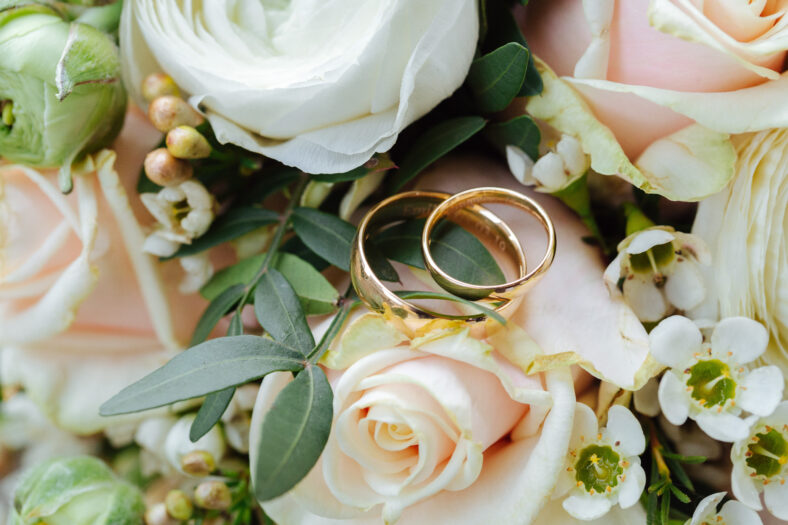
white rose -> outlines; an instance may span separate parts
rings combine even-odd
[[[788,231],[785,227],[788,205],[788,130],[780,129],[734,137],[738,154],[735,179],[727,189],[701,203],[692,232],[702,238],[710,245],[713,260],[708,281],[710,296],[692,317],[711,319],[719,317],[744,316],[757,320],[766,326],[771,335],[768,349],[761,359],[766,363],[778,366],[788,378],[788,260],[785,255],[788,244]]]
[[[198,297],[180,295],[176,288],[181,271],[177,263],[158,264],[155,257],[142,252],[145,235],[137,217],[149,218],[133,189],[143,157],[160,135],[137,114],[131,112],[117,146],[119,158],[107,151],[95,155],[97,172],[74,175],[74,194],[65,197],[58,189],[56,173],[42,173],[16,166],[0,166],[0,382],[4,385],[20,385],[43,413],[61,427],[78,434],[93,434],[111,424],[140,420],[140,414],[103,419],[98,413],[98,406],[127,385],[165,363],[187,341],[206,302]]]
[[[125,3],[121,28],[121,43],[124,78],[131,93],[140,101],[141,84],[146,75],[164,69],[189,96],[191,104],[204,110],[220,142],[232,143],[312,173],[344,172],[361,165],[375,153],[391,149],[400,131],[448,97],[463,82],[474,54],[478,30],[476,0],[400,0],[385,2],[346,0],[278,2],[273,0],[232,2],[227,0],[185,4],[171,0],[134,0]]]

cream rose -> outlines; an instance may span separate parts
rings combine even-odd
[[[125,82],[138,101],[142,81],[146,75],[163,69],[191,96],[190,103],[204,110],[218,139],[262,154],[311,173],[344,172],[363,164],[375,153],[389,150],[401,130],[449,96],[464,80],[475,51],[478,23],[475,0],[398,0],[391,2],[366,2],[362,0],[296,1],[282,3],[274,0],[234,2],[222,1],[183,4],[174,0],[135,0],[125,3],[121,28],[121,48]]]
[[[602,278],[603,268],[598,252],[581,241],[586,232],[577,219],[550,196],[535,197],[547,206],[557,225],[559,252],[551,271],[534,287],[505,330],[493,324],[472,334],[464,325],[440,321],[409,332],[386,322],[383,317],[367,314],[349,324],[322,359],[334,391],[334,420],[330,439],[317,465],[291,492],[275,500],[262,503],[267,513],[279,523],[294,525],[417,523],[549,523],[562,525],[576,522],[559,505],[548,504],[566,459],[574,414],[575,388],[581,393],[588,385],[581,374],[575,387],[567,366],[577,362],[620,385],[639,387],[647,367],[647,338],[641,324],[620,298],[609,296]],[[503,166],[471,158],[445,161],[421,183],[449,192],[484,183],[503,186],[516,184]],[[282,372],[265,378],[254,410],[250,438],[250,458],[253,466],[259,453],[259,432],[268,409],[293,376]],[[515,229],[533,256],[538,258],[541,229],[516,210],[495,210]],[[598,522],[646,523],[642,511],[618,509]],[[532,373],[543,365],[557,368],[541,373]]]
[[[605,174],[618,174],[649,191],[656,191],[676,200],[698,200],[721,190],[732,175],[735,159],[728,135],[788,126],[788,76],[782,74],[788,43],[788,3],[782,0],[599,0],[585,1],[561,0],[535,3],[523,14],[522,26],[533,52],[546,62],[539,67],[562,76],[562,83],[549,71],[546,95],[528,100],[528,112],[581,139],[596,171]],[[567,82],[574,90],[566,94]]]
[[[65,197],[57,188],[57,173],[40,173],[20,166],[0,165],[0,362],[0,378],[3,385],[21,385],[46,416],[73,433],[86,434],[96,432],[115,420],[98,417],[98,406],[118,390],[166,362],[187,340],[205,303],[196,296],[182,296],[175,290],[180,271],[177,265],[160,265],[153,257],[142,252],[144,233],[136,217],[147,217],[133,190],[142,158],[159,137],[138,113],[131,113],[117,146],[120,158],[108,150],[96,155],[94,171],[74,174],[74,194]]]
[[[714,319],[718,317],[744,316],[759,320],[770,332],[770,344],[762,358],[765,363],[778,366],[788,378],[788,260],[785,255],[788,244],[788,231],[785,227],[788,207],[788,131],[783,129],[744,135],[735,138],[739,158],[734,181],[726,190],[704,201],[700,205],[692,232],[705,239],[712,250],[712,262],[707,281],[711,294],[707,301],[693,313],[695,317]]]

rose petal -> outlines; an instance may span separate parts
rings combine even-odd
[[[673,425],[682,425],[686,420],[689,414],[689,402],[685,390],[685,385],[681,381],[672,371],[668,370],[664,375],[659,386],[658,395],[663,414]]]
[[[769,334],[761,323],[745,317],[730,317],[722,320],[717,324],[711,337],[712,351],[720,355],[729,354],[737,364],[746,364],[761,356],[766,349],[769,339]]]
[[[691,320],[681,316],[673,316],[664,320],[652,330],[649,336],[651,352],[655,359],[665,365],[675,368],[681,368],[692,358],[693,354],[700,350],[703,339],[701,332]]]

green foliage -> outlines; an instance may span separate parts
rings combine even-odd
[[[333,393],[324,373],[319,366],[309,365],[290,383],[281,391],[263,421],[255,471],[255,494],[260,501],[267,501],[285,493],[309,472],[321,454],[330,433],[333,414]]]
[[[530,54],[527,48],[516,42],[509,42],[495,50],[474,60],[471,66],[467,81],[481,111],[485,113],[492,113],[505,109],[518,94],[522,87],[524,82]]]
[[[211,430],[220,419],[229,405],[235,392],[235,387],[230,387],[207,395],[196,415],[190,429],[189,437],[192,442],[196,442]]]
[[[295,349],[269,339],[248,335],[241,335],[210,340],[188,349],[175,357],[165,365],[123,390],[101,406],[100,413],[107,416],[141,411],[204,395],[234,386],[241,385],[262,377],[273,371],[299,371],[304,365],[303,355]]]
[[[490,124],[485,131],[486,136],[501,152],[505,152],[506,146],[511,145],[518,147],[526,153],[534,161],[539,158],[539,146],[541,139],[541,133],[538,127],[532,118],[527,115],[522,115],[505,122]]]
[[[390,157],[387,153],[380,153],[374,155],[371,159],[361,166],[348,172],[332,174],[316,174],[310,175],[311,179],[320,182],[335,183],[353,181],[364,177],[370,174],[388,170],[396,167]]]
[[[221,318],[225,316],[230,310],[242,297],[244,293],[244,287],[240,284],[236,284],[225,289],[213,299],[199,320],[191,339],[190,345],[192,346],[204,342]]]
[[[311,208],[299,207],[293,211],[292,221],[295,232],[305,245],[325,260],[343,270],[350,271],[350,250],[356,227],[334,215]]]
[[[305,355],[314,347],[315,343],[304,312],[293,288],[284,276],[275,269],[269,268],[256,287],[255,296],[255,312],[259,323],[274,339],[290,347],[296,348]]]
[[[391,178],[390,187],[392,192],[398,191],[431,164],[448,153],[483,129],[486,123],[482,117],[474,116],[458,117],[443,122],[431,128],[421,135],[416,144],[404,157],[400,163],[400,170]]]

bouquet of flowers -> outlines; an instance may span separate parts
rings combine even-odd
[[[0,0],[0,524],[17,525],[341,525],[499,524],[508,525],[752,525],[788,523],[788,237],[788,0]]]

